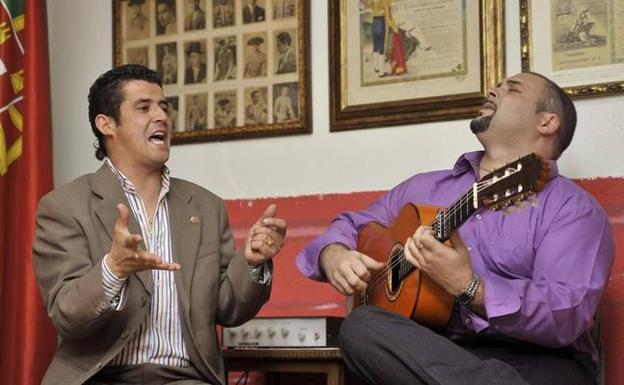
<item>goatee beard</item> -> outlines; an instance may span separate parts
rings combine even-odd
[[[485,116],[474,118],[476,119],[471,120],[470,124],[470,128],[473,133],[476,134],[483,132],[487,130],[493,117],[493,115],[488,115],[490,116]]]

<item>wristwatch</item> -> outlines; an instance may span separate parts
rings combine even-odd
[[[468,284],[465,290],[464,290],[455,296],[455,303],[462,305],[466,305],[472,301],[481,283],[481,279],[478,275],[474,274],[472,278]]]

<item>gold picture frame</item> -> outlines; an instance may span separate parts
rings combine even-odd
[[[330,84],[330,131],[337,131],[474,117],[484,100],[488,89],[502,80],[504,73],[504,6],[500,0],[438,0],[433,8],[429,0],[330,0],[329,7]]]
[[[624,19],[620,19],[624,13],[624,5],[621,1],[605,0],[542,0],[538,1],[520,0],[521,63],[523,71],[531,71],[540,73],[554,81],[573,97],[605,96],[624,92],[624,39]]]
[[[155,70],[161,75],[165,95],[170,104],[170,115],[174,128],[172,143],[215,141],[295,134],[310,133],[312,128],[310,68],[310,51],[309,0],[113,0],[113,53],[115,66],[127,63],[143,64]]]

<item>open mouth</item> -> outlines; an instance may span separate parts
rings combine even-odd
[[[150,143],[157,144],[161,145],[166,143],[167,135],[164,131],[154,131],[156,132],[152,133],[148,139]]]
[[[494,112],[496,111],[496,104],[490,101],[486,101],[481,107],[479,110],[479,115],[483,115],[487,110]]]

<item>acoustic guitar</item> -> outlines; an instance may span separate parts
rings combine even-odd
[[[365,292],[355,292],[353,299],[354,307],[365,304],[374,305],[403,315],[431,328],[442,328],[449,322],[455,298],[407,261],[403,252],[403,243],[422,224],[430,224],[438,241],[448,242],[451,232],[462,224],[473,214],[482,208],[486,208],[494,210],[511,209],[511,205],[529,199],[535,204],[535,193],[541,191],[549,178],[550,172],[549,164],[534,154],[529,154],[488,174],[473,184],[473,186],[446,209],[436,207],[411,204],[405,205],[392,225],[387,227],[375,222],[369,222],[361,228],[358,234],[358,251],[378,261],[385,263],[385,268],[373,275]]]

